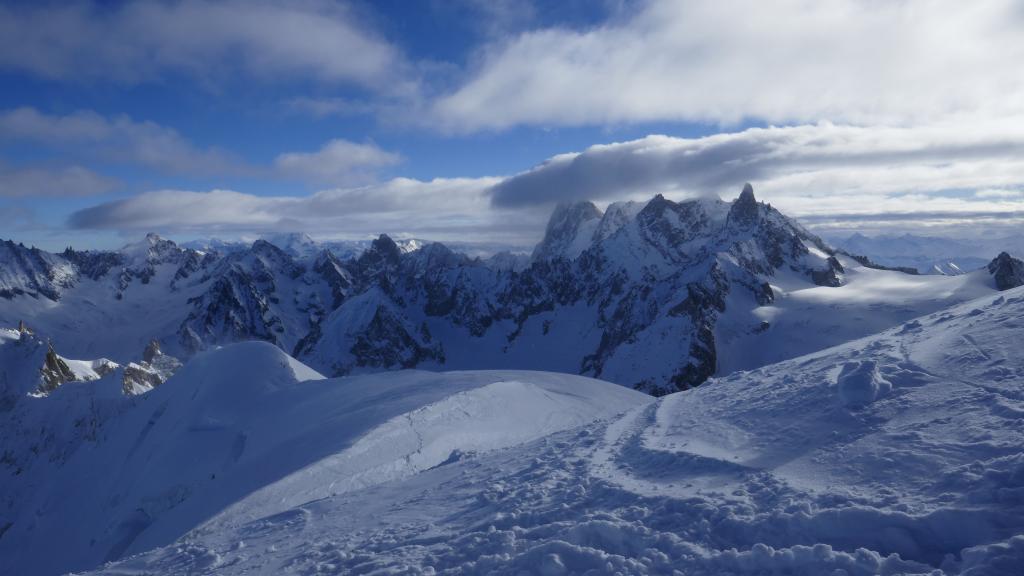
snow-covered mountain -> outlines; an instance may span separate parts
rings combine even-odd
[[[323,250],[330,252],[340,259],[345,260],[355,258],[371,246],[372,240],[316,240],[305,233],[295,232],[267,235],[247,241],[243,240],[224,240],[213,238],[184,242],[180,246],[206,252],[217,252],[225,254],[247,250],[256,240],[263,240],[276,246],[294,258],[301,261],[318,257]],[[431,243],[427,240],[412,238],[396,239],[396,243],[403,252],[411,252]],[[485,255],[489,255],[507,247],[497,245],[496,249],[480,249],[475,251]],[[466,243],[465,246],[471,250],[476,244]]]
[[[61,352],[76,357],[105,357],[124,364],[154,338],[173,356],[186,357],[213,346],[253,339],[271,342],[328,376],[417,367],[432,369],[531,369],[583,374],[658,394],[697,385],[712,375],[757,367],[871,334],[906,320],[996,290],[994,273],[983,268],[958,277],[914,276],[883,268],[836,250],[770,206],[758,202],[749,184],[734,202],[706,199],[674,202],[659,196],[645,203],[615,203],[603,212],[588,202],[559,206],[531,260],[508,254],[484,260],[453,251],[439,243],[404,246],[383,235],[350,259],[300,234],[255,242],[247,248],[221,252],[184,248],[153,235],[120,251],[47,253],[6,242],[0,255],[0,323],[11,326],[22,320],[50,338]]]
[[[46,533],[89,563],[109,553],[111,541],[124,553],[138,552],[202,521],[176,542],[97,569],[93,574],[522,574],[905,574],[1016,575],[1024,563],[1024,356],[1018,353],[1024,306],[1024,288],[1014,288],[903,323],[882,333],[656,399],[580,378],[521,373],[436,374],[401,372],[338,380],[298,381],[317,376],[270,346],[250,343],[207,354],[98,434],[124,446],[110,462],[100,442],[94,450],[110,469],[142,475],[126,486],[91,479],[82,487],[68,477],[69,495],[40,494],[23,512],[43,530],[66,502],[75,506],[95,543],[90,546],[66,524]],[[33,555],[56,564],[52,543],[19,535],[0,539],[4,554],[19,566]],[[147,454],[162,454],[137,471],[125,466],[142,466]]]
[[[4,315],[26,319],[0,330],[0,573],[49,575],[90,568],[111,574],[394,572],[407,565],[414,572],[495,573],[755,573],[1012,574],[1024,559],[1023,358],[1015,352],[1024,312],[1024,263],[1004,252],[979,271],[955,277],[907,274],[874,266],[833,249],[746,191],[734,202],[706,200],[614,205],[595,219],[593,207],[564,207],[544,244],[525,269],[496,267],[434,243],[408,252],[383,235],[356,259],[342,260],[329,250],[300,260],[267,240],[225,255],[186,249],[154,236],[114,253],[67,251],[59,256],[5,243],[20,272],[3,277],[13,289],[0,303]],[[689,387],[676,376],[719,374],[699,387],[654,399],[619,385],[557,371],[615,375],[614,382],[658,393]],[[380,372],[392,368],[548,367],[548,371]],[[192,356],[184,368],[153,336]],[[330,379],[309,364],[340,373],[377,372]],[[137,340],[134,349],[117,356],[81,352],[126,348]]]

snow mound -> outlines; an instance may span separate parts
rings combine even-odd
[[[78,443],[52,448],[59,458],[20,473],[0,476],[2,493],[14,495],[0,513],[0,557],[13,573],[53,574],[85,569],[170,543],[201,524],[218,533],[259,518],[281,514],[309,500],[365,489],[433,468],[474,460],[479,455],[593,421],[648,401],[648,397],[616,385],[576,376],[523,372],[463,372],[450,374],[410,371],[328,380],[268,343],[249,342],[201,353],[158,388],[136,397],[118,396],[118,404]],[[46,403],[72,399],[71,386],[62,386],[47,398],[32,398],[39,415],[55,416]],[[211,563],[209,554],[192,557],[195,562]],[[38,429],[27,415],[24,430]],[[54,542],[60,542],[60,554],[52,554]]]
[[[886,395],[892,390],[892,384],[880,374],[876,362],[870,360],[847,362],[843,367],[837,379],[837,386],[840,402],[845,406],[853,408],[865,406]]]

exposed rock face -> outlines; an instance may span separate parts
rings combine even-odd
[[[838,253],[848,256],[864,266],[869,268],[881,270],[889,270],[896,271],[911,275],[920,275],[920,271],[916,268],[903,266],[885,266],[872,261],[871,259],[866,256],[857,255],[843,250],[837,250]]]
[[[129,363],[124,369],[122,376],[122,390],[125,395],[137,395],[148,391],[161,385],[183,366],[178,359],[165,354],[161,351],[159,342],[154,339],[149,342],[143,353],[143,361],[139,363]]]
[[[41,377],[41,382],[38,391],[44,394],[48,394],[64,383],[76,380],[75,376],[69,367],[60,356],[58,356],[51,345],[48,345],[48,349],[45,357],[44,366],[40,369]]]
[[[755,198],[752,185],[746,182],[739,196],[732,206],[729,213],[729,222],[743,226],[748,226],[757,221],[759,217],[759,205]]]
[[[157,356],[162,355],[159,342],[155,340],[151,340],[144,350],[143,355],[143,360],[147,362],[152,362]]]
[[[601,212],[592,202],[560,203],[555,209],[549,221],[543,241],[534,249],[533,258],[537,260],[561,256],[574,257],[588,245],[592,238],[595,226],[602,216]]]
[[[816,284],[820,286],[837,287],[841,285],[840,275],[844,272],[842,265],[835,256],[831,256],[826,260],[827,266],[824,270],[812,270],[811,275],[812,281]]]
[[[331,252],[323,250],[315,261],[313,269],[327,284],[330,288],[331,294],[331,309],[338,308],[350,294],[353,288],[353,281],[351,275],[345,268],[341,261]]]
[[[41,297],[56,301],[60,298],[64,290],[75,285],[77,276],[73,265],[57,255],[51,254],[34,247],[28,248],[22,244],[3,240],[0,244],[0,268],[4,269],[4,274],[0,274],[0,298],[9,299],[22,295],[26,295],[35,298]]]
[[[996,286],[998,290],[1006,290],[1024,285],[1024,262],[1011,256],[1006,252],[1002,252],[988,264],[987,268],[989,272],[994,278]]]
[[[807,281],[829,286],[841,285],[843,268],[827,245],[770,207],[757,202],[748,187],[733,204],[709,199],[675,203],[659,195],[646,204],[616,203],[603,215],[588,202],[558,207],[530,265],[522,270],[495,268],[467,259],[436,243],[410,254],[399,254],[384,237],[350,267],[353,294],[295,349],[299,358],[327,373],[344,374],[363,369],[474,366],[475,357],[528,358],[534,362],[548,350],[562,357],[555,366],[661,394],[698,385],[715,372],[718,362],[717,326],[731,299],[756,305],[770,304],[775,297],[767,281],[782,268],[804,275]],[[751,323],[748,333],[764,332],[761,321]]]
[[[164,381],[156,371],[146,364],[129,363],[124,369],[122,379],[122,387],[124,395],[137,395],[148,391],[162,384]]]

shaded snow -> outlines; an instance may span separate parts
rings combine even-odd
[[[19,574],[55,574],[84,569],[171,542],[194,527],[210,520],[218,532],[228,532],[240,523],[288,511],[308,500],[333,496],[408,477],[430,468],[579,426],[649,400],[643,395],[612,384],[575,376],[510,371],[443,373],[412,371],[328,380],[269,344],[253,342],[234,345],[198,355],[162,386],[135,398],[111,397],[114,407],[101,413],[86,412],[91,423],[88,434],[62,433],[51,438],[45,462],[28,456],[18,474],[5,469],[0,481],[6,504],[0,515],[0,557],[6,570]],[[24,397],[13,409],[18,431],[51,430],[51,419],[71,419],[89,404],[89,391],[111,385],[110,378],[62,387],[47,398]],[[21,438],[8,447],[29,450],[31,441]],[[64,400],[75,401],[67,411]]]

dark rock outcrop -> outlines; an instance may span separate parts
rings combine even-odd
[[[988,264],[987,269],[994,279],[997,289],[1001,291],[1018,287],[1024,285],[1024,261],[1011,256],[1006,252],[1002,252]]]
[[[38,390],[43,394],[49,394],[61,385],[67,382],[74,381],[76,377],[65,361],[59,356],[55,352],[52,344],[48,344],[48,349],[45,357],[44,366],[40,369],[41,377],[41,382]]]

